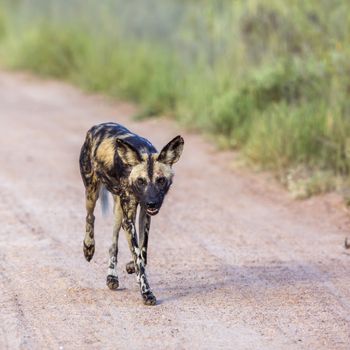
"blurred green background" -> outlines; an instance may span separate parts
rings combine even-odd
[[[85,89],[135,101],[143,107],[139,117],[147,117],[167,113],[185,126],[208,134],[222,147],[238,149],[245,159],[261,168],[272,170],[298,197],[306,197],[312,194],[346,187],[350,165],[350,2],[346,0],[294,0],[289,1],[271,0],[128,0],[0,0],[0,43],[1,65],[18,69],[27,69],[42,75],[66,79]]]

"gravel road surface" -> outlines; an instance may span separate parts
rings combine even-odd
[[[174,166],[176,173],[174,184],[160,213],[153,219],[150,236],[148,273],[151,286],[159,302],[155,307],[143,306],[134,276],[126,275],[125,264],[131,259],[124,234],[120,235],[119,271],[120,289],[112,292],[105,285],[108,263],[108,251],[112,235],[112,217],[103,218],[98,207],[96,213],[96,252],[91,264],[85,261],[82,251],[84,231],[84,191],[78,168],[78,157],[87,129],[98,122],[115,121],[150,139],[158,149],[179,133],[179,127],[164,118],[135,122],[129,117],[135,112],[134,107],[124,103],[116,103],[99,96],[85,94],[66,84],[53,81],[42,81],[25,74],[0,72],[0,349],[318,349],[350,349],[350,253],[343,248],[344,237],[350,232],[349,219],[338,197],[333,194],[296,202],[267,175],[254,174],[232,166],[233,154],[218,151],[198,135],[181,132],[185,139],[185,148],[182,159]]]

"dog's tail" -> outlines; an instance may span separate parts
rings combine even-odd
[[[350,242],[348,242],[348,238],[345,238],[345,242],[344,243],[345,249],[350,249]]]
[[[100,189],[100,194],[101,208],[103,216],[107,216],[107,215],[109,211],[109,203],[108,192],[105,186],[103,184]]]

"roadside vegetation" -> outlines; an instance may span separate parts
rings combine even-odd
[[[45,76],[69,80],[85,89],[135,101],[144,108],[138,117],[149,117],[164,114],[171,116],[187,127],[204,132],[212,137],[220,147],[236,149],[250,163],[275,172],[282,182],[298,197],[307,197],[313,194],[336,189],[346,191],[350,169],[350,2],[343,0],[298,0],[285,2],[277,0],[207,0],[195,1],[165,0],[133,1],[111,0],[100,1],[86,0],[56,1],[50,0],[0,0],[0,51],[2,64],[15,69],[26,69]]]

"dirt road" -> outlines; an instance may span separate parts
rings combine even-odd
[[[86,262],[82,253],[85,215],[82,184],[78,169],[78,155],[86,130],[97,122],[116,121],[149,138],[159,148],[180,131],[166,119],[135,122],[128,119],[133,110],[129,105],[112,103],[100,97],[86,95],[62,83],[42,81],[24,75],[1,72],[0,80],[0,349],[350,349],[350,255],[343,249],[343,241],[350,228],[346,214],[334,195],[298,202],[291,200],[285,192],[267,178],[230,168],[232,155],[218,152],[198,136],[182,133],[186,142],[183,157],[175,167],[176,173],[174,185],[159,215],[153,219],[150,238],[148,274],[152,288],[160,303],[153,308],[142,304],[134,276],[126,275],[125,263],[131,260],[124,235],[120,236],[119,274],[120,290],[112,292],[105,285],[109,248],[112,232],[111,218],[103,219],[98,209],[96,216],[96,253],[91,263]]]

